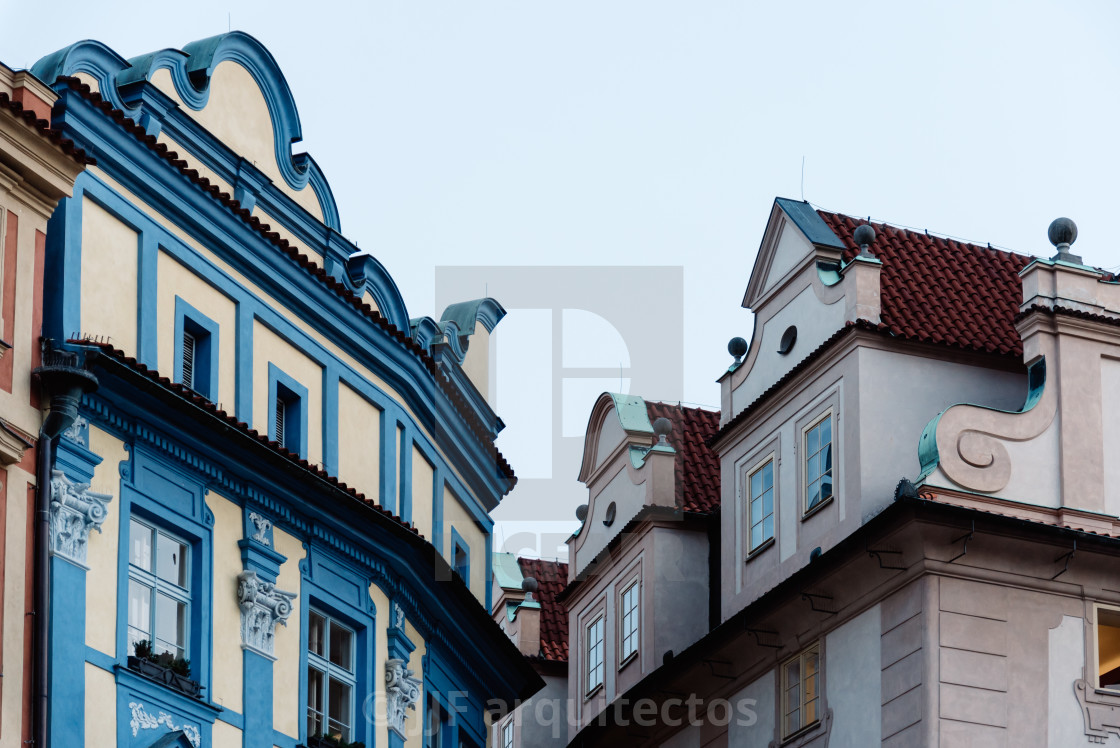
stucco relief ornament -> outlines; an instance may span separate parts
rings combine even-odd
[[[100,526],[106,519],[112,495],[91,491],[89,483],[74,483],[62,471],[54,470],[52,474],[50,512],[50,547],[51,553],[85,567],[88,553],[88,539],[91,528],[101,532]]]
[[[292,602],[297,594],[277,589],[274,584],[261,579],[255,571],[247,570],[239,573],[237,591],[240,613],[242,647],[274,659],[274,639],[275,627],[277,623],[285,624],[293,609]]]
[[[271,545],[268,535],[272,527],[271,521],[254,512],[250,512],[249,517],[254,526],[252,539],[266,546]]]
[[[77,416],[74,421],[62,434],[62,436],[82,446],[86,446],[85,430],[88,426],[88,420],[81,416]]]
[[[162,711],[155,715],[146,711],[143,704],[139,702],[130,702],[131,718],[130,725],[133,737],[137,736],[140,730],[158,729],[164,725],[170,732],[181,731],[192,745],[199,748],[201,744],[201,737],[199,729],[195,726],[189,724],[177,725],[172,715]]]
[[[410,709],[415,710],[420,696],[420,688],[422,681],[413,675],[413,670],[409,669],[407,661],[399,658],[391,658],[386,661],[385,681],[386,685],[387,715],[389,726],[403,735],[405,730],[406,711]]]

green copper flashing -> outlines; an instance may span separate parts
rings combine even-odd
[[[643,432],[653,434],[653,429],[648,414],[646,404],[643,398],[638,396],[609,393],[612,397],[619,420],[624,430],[628,432]]]
[[[922,472],[913,483],[919,484],[927,478],[939,465],[940,458],[936,442],[937,425],[948,408],[941,412],[926,425],[919,440],[918,455]],[[1013,411],[1002,410],[968,403],[958,403],[958,405],[971,405],[993,411],[1014,414],[1026,413],[1033,409],[1041,399],[1045,389],[1046,373],[1045,358],[1041,358],[1028,368],[1028,392],[1023,406],[1019,410]]]
[[[842,279],[841,272],[842,268],[841,264],[824,261],[818,261],[816,265],[819,278],[825,286],[831,287],[839,283]]]
[[[495,579],[500,587],[506,589],[521,589],[523,576],[515,555],[511,553],[492,553],[492,568]]]

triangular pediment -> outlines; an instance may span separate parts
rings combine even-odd
[[[779,287],[809,259],[838,258],[845,247],[819,216],[811,205],[805,202],[779,198],[775,201],[754,265],[742,305],[756,311],[761,302]]]

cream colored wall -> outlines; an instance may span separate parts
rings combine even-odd
[[[386,708],[386,701],[383,678],[378,676],[384,672],[384,664],[388,658],[386,630],[390,617],[390,604],[387,595],[375,584],[371,584],[369,588],[370,597],[375,607],[375,627],[374,638],[375,642],[374,679],[373,687],[376,695],[374,702],[374,746],[384,746],[388,744],[388,734]]]
[[[295,738],[299,736],[299,726],[304,712],[299,697],[301,649],[300,644],[300,628],[301,614],[298,595],[301,590],[301,575],[298,564],[305,558],[304,546],[299,539],[279,529],[274,527],[274,548],[287,559],[281,567],[276,583],[277,589],[297,593],[292,612],[286,626],[276,625],[274,639],[276,661],[273,666],[273,699],[274,729],[288,736]]]
[[[254,321],[253,346],[253,401],[253,427],[262,433],[268,433],[271,405],[268,401],[269,389],[269,363],[273,363],[289,376],[295,379],[308,390],[307,425],[308,462],[322,463],[322,369],[317,363],[280,337],[259,321]]]
[[[454,561],[451,557],[451,528],[454,528],[470,548],[470,578],[468,586],[472,592],[485,605],[486,585],[488,581],[489,564],[486,555],[485,535],[453,493],[445,490],[443,511],[444,527],[443,533],[444,545],[443,552],[449,563]]]
[[[405,732],[407,745],[421,745],[423,736],[423,719],[425,699],[423,686],[421,684],[421,697],[415,702],[416,710],[406,710]],[[412,624],[406,618],[405,625],[405,634],[410,641],[415,644],[415,650],[410,654],[409,665],[414,671],[415,676],[422,679],[423,675],[421,664],[426,653],[426,642]]]
[[[244,156],[273,180],[274,184],[321,221],[322,213],[316,195],[310,185],[299,191],[291,189],[284,179],[277,164],[274,145],[275,137],[266,100],[250,72],[239,63],[227,60],[219,63],[214,69],[209,86],[209,96],[206,106],[200,111],[186,110],[188,114],[236,152]]]
[[[411,498],[412,516],[412,523],[423,536],[429,539],[433,537],[433,507],[434,485],[434,469],[418,448],[412,446],[412,494]]]
[[[381,411],[348,386],[340,382],[338,396],[338,478],[363,493],[368,498],[381,502],[379,490],[379,468]]]
[[[99,92],[99,85],[96,79],[86,73],[79,72],[74,75],[80,82],[89,86],[93,92]]]
[[[212,733],[213,745],[217,748],[239,748],[243,745],[242,730],[219,720],[214,722]]]
[[[479,392],[487,401],[491,401],[489,389],[489,354],[490,334],[481,323],[476,323],[474,334],[470,338],[470,343],[462,365],[463,370]]]
[[[92,490],[113,496],[100,534],[91,533],[88,545],[86,585],[87,589],[86,644],[112,657],[117,657],[116,646],[118,564],[118,548],[120,520],[120,488],[119,465],[128,458],[124,443],[107,432],[91,426],[89,430],[89,446],[94,453],[102,457],[102,462],[96,467],[91,486]]]
[[[27,537],[29,500],[28,489],[34,482],[34,476],[15,465],[7,467],[6,486],[4,565],[4,606],[2,640],[4,663],[23,663],[25,630],[33,625],[33,620],[25,611],[27,589],[26,585]],[[0,713],[3,717],[3,724],[17,724],[22,719],[24,678],[9,676],[0,691]],[[18,741],[19,731],[12,731]]]
[[[175,336],[175,296],[180,297],[219,325],[219,377],[217,399],[228,410],[232,412],[236,397],[236,306],[234,302],[164,251],[159,250],[157,265],[158,302],[157,313],[158,342],[157,351],[157,369],[169,378],[174,374]]]
[[[116,683],[114,675],[89,663],[85,663],[85,737],[87,746],[116,746]]]
[[[240,713],[243,708],[243,659],[239,636],[231,635],[240,630],[240,611],[237,600],[237,576],[243,568],[238,542],[244,537],[242,511],[239,504],[211,491],[205,499],[214,516],[213,553],[213,662],[211,698],[221,706]]]
[[[81,333],[110,337],[112,345],[136,356],[138,304],[137,283],[138,272],[139,235],[88,198],[83,197],[82,212]]]

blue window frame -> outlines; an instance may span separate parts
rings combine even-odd
[[[307,734],[333,737],[348,741],[352,739],[354,727],[356,678],[355,655],[356,635],[352,628],[326,613],[311,608],[308,613],[307,682]]]
[[[269,363],[269,392],[268,396],[269,410],[268,416],[269,420],[268,429],[269,438],[302,457],[307,458],[308,413],[308,390],[296,380],[285,373],[274,364]]]
[[[470,587],[470,547],[466,542],[459,534],[455,528],[452,528],[451,534],[452,538],[451,549],[451,565],[453,569],[462,579],[465,584]]]
[[[183,384],[211,401],[216,401],[218,394],[219,366],[219,325],[196,309],[180,297],[176,296],[175,305],[174,380]]]
[[[169,653],[175,658],[191,659],[188,648],[192,582],[190,572],[190,547],[188,543],[154,524],[134,516],[130,519],[129,536],[128,615],[128,652],[132,652],[136,642],[148,640],[155,654]]]

